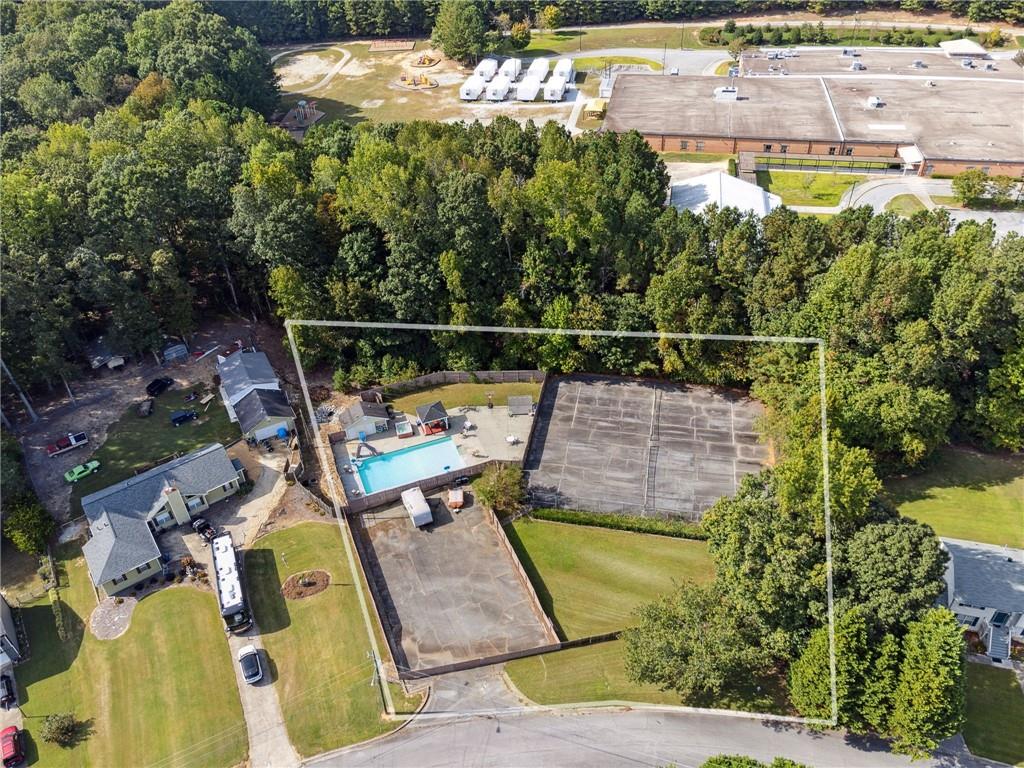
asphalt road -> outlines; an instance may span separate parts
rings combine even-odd
[[[908,758],[889,753],[881,742],[855,739],[833,732],[818,733],[790,725],[725,716],[649,711],[625,711],[584,714],[541,713],[511,717],[481,717],[453,722],[416,721],[389,738],[308,761],[306,765],[384,768],[470,766],[557,766],[561,768],[599,768],[603,766],[677,766],[681,768],[697,768],[706,758],[719,754],[743,754],[768,762],[778,755],[815,767],[880,768],[915,765],[924,768],[967,768],[999,765],[972,757],[957,739],[949,741],[938,757],[913,763]]]

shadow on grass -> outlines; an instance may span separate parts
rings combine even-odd
[[[551,620],[559,639],[564,640],[568,639],[557,618],[553,598],[531,557],[525,545],[520,538],[514,527],[510,525],[503,528],[507,538],[512,546],[520,562],[532,584],[544,611]],[[525,524],[530,524],[528,520]]]
[[[31,641],[31,658],[18,666],[16,677],[19,701],[23,706],[31,700],[28,689],[31,685],[67,672],[77,657],[84,637],[85,627],[83,619],[63,601],[60,608],[67,639],[62,641],[58,635],[54,610],[49,602],[22,608],[21,614],[27,634]]]
[[[255,620],[259,627],[262,635],[281,631],[290,626],[291,621],[287,603],[281,592],[282,580],[277,564],[275,550],[269,549],[253,549],[245,552],[244,559],[245,578]]]
[[[896,504],[930,498],[934,489],[961,488],[978,491],[1010,483],[1024,476],[1024,458],[1010,453],[984,453],[967,447],[949,446],[936,452],[929,461],[912,474],[895,475],[888,478],[887,494]]]
[[[341,120],[349,124],[355,125],[369,120],[363,109],[356,105],[318,95],[315,99],[317,109],[325,113],[325,117],[320,122],[328,122],[332,120]],[[280,105],[283,110],[288,110],[295,106],[299,100],[309,99],[309,96],[298,94],[285,94],[281,98]],[[413,115],[407,119],[414,119]]]

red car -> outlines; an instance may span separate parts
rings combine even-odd
[[[46,449],[48,456],[52,457],[66,452],[86,444],[89,442],[87,435],[84,431],[79,433],[69,433],[52,444],[48,445]]]
[[[12,726],[0,731],[0,755],[4,768],[12,768],[23,763],[25,759],[25,754],[24,743],[22,733],[17,727]]]

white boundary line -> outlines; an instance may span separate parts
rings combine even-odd
[[[822,338],[810,337],[710,334],[679,332],[629,331],[435,324],[298,319],[286,319],[285,327],[303,394],[310,426],[316,442],[323,473],[327,477],[336,516],[345,546],[347,560],[354,577],[359,574],[345,529],[347,522],[338,501],[339,495],[332,473],[328,471],[329,455],[317,425],[315,414],[292,329],[300,326],[433,332],[481,333],[687,340],[750,343],[790,343],[816,346],[818,351],[823,481],[823,505],[825,530],[827,613],[831,706],[831,719],[808,718],[727,710],[621,702],[584,702],[494,711],[489,710],[411,715],[396,715],[382,667],[380,653],[362,587],[358,590],[359,604],[381,680],[381,688],[388,714],[397,719],[456,719],[469,716],[483,716],[499,713],[521,713],[591,709],[598,707],[656,708],[662,710],[739,717],[817,726],[837,727],[838,721],[837,681],[833,589],[832,539],[826,394],[825,342]]]

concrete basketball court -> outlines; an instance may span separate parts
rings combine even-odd
[[[753,425],[762,412],[761,404],[737,392],[700,386],[680,386],[646,380],[575,375],[549,381],[537,411],[535,433],[525,461],[533,503],[599,512],[698,519],[719,497],[734,494],[743,475],[759,472],[769,455]]]

